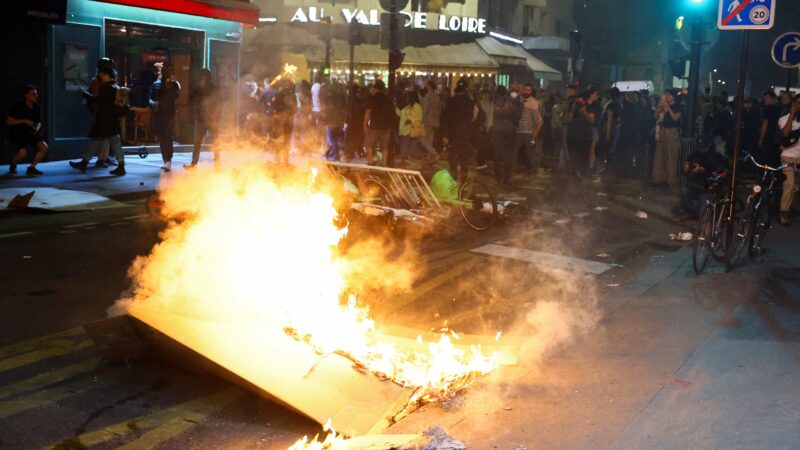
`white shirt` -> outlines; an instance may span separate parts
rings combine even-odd
[[[312,112],[317,112],[318,114],[321,110],[320,102],[320,98],[321,84],[317,82],[312,85],[311,89],[312,105]]]
[[[800,158],[800,139],[795,144],[789,147],[784,148],[781,154],[782,157],[793,158]],[[789,119],[790,113],[781,117],[778,122],[779,131],[781,132]],[[791,126],[791,130],[794,131],[800,129],[800,122],[794,120]]]

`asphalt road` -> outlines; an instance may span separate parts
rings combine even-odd
[[[740,307],[753,301],[751,291],[764,282],[763,272],[771,273],[770,285],[796,280],[795,272],[776,272],[766,264],[744,278],[746,293],[728,285],[719,270],[700,283],[687,272],[688,252],[666,235],[680,230],[674,224],[635,217],[634,212],[609,202],[599,186],[569,187],[541,180],[520,191],[534,211],[529,217],[480,233],[462,229],[419,240],[421,271],[410,293],[385,299],[378,294],[365,298],[378,321],[426,330],[447,324],[465,333],[543,332],[538,342],[559,342],[558,347],[529,349],[533,358],[477,386],[445,408],[429,405],[395,426],[395,431],[418,433],[429,426],[441,426],[473,448],[633,448],[648,444],[637,436],[652,434],[670,403],[657,412],[647,409],[671,387],[681,389],[696,381],[679,372],[720,327],[745,322]],[[107,309],[130,284],[125,274],[134,256],[146,253],[157,241],[161,224],[145,216],[142,202],[129,202],[126,207],[96,212],[10,216],[0,218],[0,248],[3,256],[0,346],[0,448],[152,448],[285,448],[304,434],[315,435],[319,425],[279,405],[209,375],[157,360],[101,362],[80,325],[105,318]],[[543,300],[568,306],[566,316],[546,316],[539,323],[532,310]],[[503,257],[474,251],[488,244],[514,250]],[[579,267],[568,275],[550,268],[566,261]],[[784,329],[783,342],[797,342],[797,331]],[[781,301],[763,308],[785,308],[795,291]],[[600,267],[598,273],[588,273],[586,267]],[[551,328],[553,322],[572,325]]]

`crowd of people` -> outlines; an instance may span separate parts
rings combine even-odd
[[[361,157],[366,163],[404,166],[413,159],[423,167],[442,159],[448,162],[451,174],[458,180],[465,180],[470,170],[491,171],[499,184],[506,187],[523,177],[553,169],[579,181],[610,169],[622,175],[635,175],[672,190],[684,185],[684,194],[697,197],[692,182],[703,179],[704,162],[713,161],[712,171],[720,169],[722,160],[730,160],[734,143],[736,102],[725,93],[700,95],[697,107],[697,151],[680,162],[688,103],[686,91],[668,89],[656,97],[647,91],[620,92],[616,87],[603,91],[569,85],[562,94],[537,89],[530,84],[495,85],[491,82],[477,85],[462,77],[453,86],[401,79],[392,98],[380,77],[367,86],[352,85],[320,76],[312,82],[300,81],[284,73],[259,85],[251,75],[244,76],[240,85],[239,114],[240,132],[262,139],[264,149],[275,151],[279,162],[287,162],[291,149],[307,153],[322,151],[326,159],[349,162]],[[769,90],[759,99],[745,98],[741,130],[741,149],[767,165],[792,164],[785,170],[784,197],[780,205],[782,221],[786,224],[794,193],[794,165],[800,162],[800,147],[795,136],[800,125],[799,98],[785,92],[779,96]],[[93,156],[99,156],[96,165],[118,164],[112,175],[125,175],[119,119],[130,111],[124,89],[117,87],[114,62],[105,57],[98,62],[97,76],[82,94],[95,119],[89,130],[89,145],[82,159],[69,165],[84,172]],[[153,82],[147,93],[147,105],[152,109],[165,172],[171,170],[177,99],[182,91],[168,64],[154,65]],[[36,87],[27,86],[22,101],[12,107],[7,117],[11,140],[17,150],[10,167],[12,173],[31,149],[35,152],[27,174],[42,174],[35,166],[46,157],[47,145],[41,137]],[[189,169],[197,165],[202,144],[207,135],[218,132],[220,91],[213,84],[210,71],[203,69],[190,99],[194,116],[194,153]],[[696,204],[696,198],[685,199],[687,206]],[[214,146],[215,161],[219,161],[219,150]],[[680,182],[682,173],[689,182]]]

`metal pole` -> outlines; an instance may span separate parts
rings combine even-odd
[[[351,149],[351,138],[353,126],[357,126],[359,125],[353,122],[357,122],[353,116],[353,98],[355,93],[354,82],[354,63],[355,43],[353,38],[351,36],[349,44],[349,79],[348,92],[346,106],[346,114],[347,130],[345,136],[345,148],[348,153]],[[353,156],[348,154],[348,158]]]
[[[739,80],[738,91],[737,95],[735,135],[732,159],[729,193],[729,202],[727,216],[726,248],[729,250],[726,253],[726,269],[731,270],[734,260],[734,255],[732,255],[732,245],[734,233],[734,222],[733,224],[736,188],[737,163],[740,147],[741,149],[741,129],[743,118],[744,90],[746,81],[749,38],[749,30],[744,30],[742,37]]]
[[[786,91],[790,93],[791,95],[792,75],[794,70],[793,68],[789,68],[788,70],[787,68],[787,78]]]
[[[697,102],[699,90],[699,80],[701,53],[704,38],[703,35],[702,20],[698,17],[693,19],[692,24],[692,32],[690,66],[689,81],[689,100],[686,125],[686,132],[688,137],[692,138],[696,135],[697,121],[695,116],[697,111]]]

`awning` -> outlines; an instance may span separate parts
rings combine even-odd
[[[94,0],[96,1],[177,13],[206,17],[236,22],[251,26],[258,23],[259,13],[259,8],[248,0]]]
[[[447,45],[433,45],[425,47],[405,47],[402,51],[406,54],[402,68],[411,68],[422,71],[459,71],[488,70],[495,71],[500,66],[482,50],[475,42],[470,43]],[[355,47],[354,63],[361,66],[368,65],[374,65],[376,69],[388,65],[388,51],[377,45],[360,45]],[[334,53],[332,60],[332,65],[345,66],[349,63],[349,46],[345,41],[334,40],[332,45]]]
[[[562,73],[539,60],[530,54],[518,45],[506,44],[490,37],[478,38],[476,42],[483,50],[487,54],[499,64],[509,65],[524,66],[533,73],[536,78],[544,80],[562,80]]]

